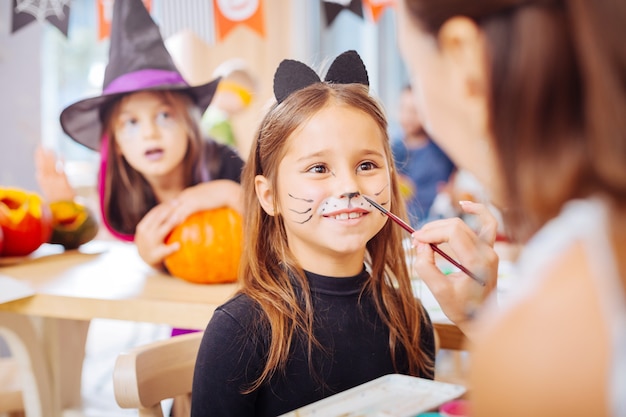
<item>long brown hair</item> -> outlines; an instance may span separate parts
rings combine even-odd
[[[276,190],[278,167],[285,153],[287,141],[296,129],[327,105],[349,106],[365,113],[375,121],[383,135],[387,162],[391,168],[391,208],[405,218],[406,211],[400,195],[387,134],[387,123],[383,110],[377,101],[369,95],[367,87],[359,84],[339,84],[317,83],[293,93],[280,104],[273,107],[263,119],[242,175],[246,211],[244,224],[246,236],[240,271],[242,291],[259,304],[267,319],[267,328],[258,329],[271,337],[266,364],[260,376],[246,392],[252,392],[286,364],[292,339],[297,335],[304,335],[308,343],[308,355],[310,360],[312,350],[318,345],[313,334],[313,314],[310,291],[304,272],[289,249],[282,217],[266,215],[256,196],[254,183],[256,175],[263,174]],[[411,374],[418,375],[432,372],[433,363],[420,348],[420,320],[424,312],[420,303],[414,298],[402,244],[402,230],[388,221],[380,232],[367,243],[367,252],[372,273],[363,291],[372,293],[378,312],[390,330],[389,346],[394,360],[399,349],[406,349]],[[299,298],[292,283],[293,278],[304,291]],[[310,370],[315,374],[309,359]]]
[[[115,137],[114,128],[114,121],[119,114],[121,103],[131,95],[124,95],[107,106],[103,113],[104,134],[108,136],[107,164],[103,197],[103,213],[110,227],[119,233],[134,235],[137,224],[148,211],[158,203],[151,187],[142,175],[129,165],[121,153]],[[202,156],[201,149],[202,136],[199,127],[199,112],[196,106],[187,94],[169,91],[155,91],[182,119],[185,126],[186,138],[188,142],[188,148],[182,163],[184,167],[184,183],[186,187],[198,183],[197,174]]]
[[[455,16],[465,16],[473,19],[482,28],[487,44],[487,66],[490,73],[489,89],[490,125],[502,166],[511,209],[507,216],[508,224],[521,240],[525,240],[548,220],[556,215],[567,200],[601,193],[609,196],[620,205],[626,203],[626,52],[624,47],[626,6],[623,2],[608,0],[404,0],[412,19],[417,26],[435,36],[444,22]]]

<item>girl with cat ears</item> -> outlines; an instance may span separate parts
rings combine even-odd
[[[255,416],[278,415],[394,371],[433,379],[435,350],[432,324],[421,304],[413,295],[402,243],[402,231],[363,199],[362,194],[371,195],[403,217],[405,213],[392,160],[385,115],[379,103],[369,94],[367,69],[355,51],[347,51],[333,60],[323,81],[309,66],[294,60],[282,60],[273,78],[276,102],[263,119],[242,175],[246,212],[244,218],[246,237],[240,270],[241,291],[215,311],[208,325],[197,357],[192,396],[192,416]]]

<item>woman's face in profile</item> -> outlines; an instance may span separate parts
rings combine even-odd
[[[402,7],[406,7],[404,2],[400,0],[397,23],[397,35],[401,53],[408,70],[411,80],[413,97],[417,111],[421,116],[424,124],[429,133],[435,133],[435,129],[432,125],[432,119],[438,115],[433,113],[432,102],[433,90],[439,89],[435,71],[436,63],[438,59],[435,40],[430,35],[423,33],[416,27],[408,14]]]
[[[407,8],[407,0],[399,0],[397,11],[397,31],[398,45],[409,74],[417,107],[429,136],[444,150],[457,166],[473,173],[490,191],[491,195],[497,199],[500,175],[492,150],[492,139],[488,126],[488,114],[484,52],[484,41],[482,33],[476,24],[467,18],[454,17],[444,23],[435,37],[419,27]]]

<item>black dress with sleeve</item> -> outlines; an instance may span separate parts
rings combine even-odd
[[[245,395],[240,392],[258,377],[263,368],[269,343],[269,334],[257,330],[267,328],[266,319],[259,306],[246,295],[239,294],[216,310],[207,327],[198,353],[193,382],[192,417],[219,416],[276,416],[390,373],[408,373],[406,354],[401,352],[398,362],[398,370],[394,369],[389,348],[389,332],[376,310],[372,297],[361,291],[369,275],[365,270],[355,277],[337,278],[322,276],[307,272],[315,311],[314,332],[323,349],[314,349],[312,356],[314,373],[310,372],[306,343],[297,336],[292,344],[290,358],[283,373],[279,371],[254,392]],[[435,348],[433,329],[429,317],[425,315],[422,330],[421,347],[434,362]],[[418,376],[432,379],[434,374]]]
[[[215,140],[206,137],[202,143],[202,147],[201,157],[195,169],[195,183],[199,183],[219,179],[228,179],[240,183],[241,174],[244,162],[235,149],[227,145],[215,141]]]

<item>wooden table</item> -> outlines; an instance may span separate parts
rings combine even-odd
[[[56,409],[80,408],[80,379],[89,320],[100,318],[166,324],[174,327],[204,329],[215,309],[233,295],[237,289],[237,284],[221,284],[203,285],[193,284],[161,273],[147,266],[140,258],[133,244],[109,241],[95,241],[83,246],[80,250],[63,252],[58,245],[45,245],[27,259],[13,264],[0,266],[0,273],[27,284],[36,292],[32,296],[0,304],[0,323],[16,315],[37,318],[43,322],[40,326],[51,372],[51,385]],[[463,336],[453,324],[444,321],[435,323],[442,347],[460,344]]]
[[[93,242],[81,251],[71,251],[56,254],[51,248],[44,248],[31,260],[8,266],[0,267],[0,273],[20,280],[30,285],[37,293],[32,297],[0,304],[0,311],[6,311],[34,316],[80,320],[90,320],[94,318],[105,318],[166,324],[178,327],[204,329],[216,307],[232,296],[237,288],[236,284],[198,285],[181,280],[156,271],[145,264],[138,255],[134,245],[120,242]]]
[[[79,250],[63,252],[58,245],[45,245],[29,257],[14,263],[7,264],[6,258],[0,268],[0,274],[13,278],[31,287],[35,294],[29,297],[0,304],[0,327],[3,322],[13,325],[26,316],[32,318],[39,332],[35,341],[44,352],[48,363],[52,403],[49,415],[60,415],[62,409],[79,409],[81,401],[80,394],[80,383],[85,344],[90,319],[102,318],[163,324],[181,328],[204,329],[215,309],[233,295],[237,288],[236,284],[197,285],[158,272],[146,265],[139,256],[134,245],[120,242],[98,241],[86,245]]]

